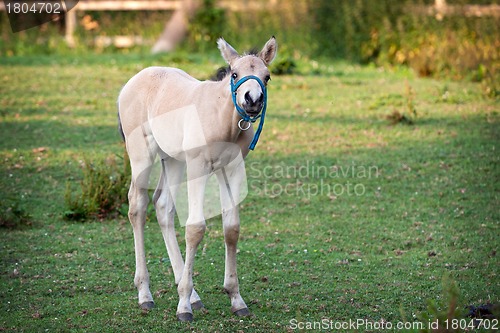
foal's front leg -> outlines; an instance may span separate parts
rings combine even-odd
[[[225,244],[225,266],[224,289],[231,301],[231,311],[238,316],[248,316],[251,314],[239,291],[239,284],[237,274],[236,263],[237,245],[239,237],[240,226],[239,211],[239,200],[240,190],[245,174],[244,162],[242,160],[235,165],[224,168],[217,173],[220,187],[220,193],[222,208],[222,215]]]
[[[181,321],[193,321],[192,307],[190,301],[193,291],[193,272],[194,260],[197,248],[203,238],[206,227],[203,211],[203,203],[205,188],[209,173],[208,163],[205,161],[194,160],[189,162],[187,167],[188,185],[188,203],[189,215],[186,224],[185,236],[186,244],[186,254],[185,263],[181,279],[178,285],[179,303],[177,309],[177,318]]]

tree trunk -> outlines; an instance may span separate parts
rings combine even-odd
[[[183,0],[181,5],[175,11],[171,18],[166,24],[162,33],[152,49],[152,53],[170,52],[184,39],[187,33],[189,20],[191,19],[199,5],[198,0]]]

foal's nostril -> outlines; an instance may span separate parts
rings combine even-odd
[[[264,96],[262,93],[257,101],[257,103],[262,104],[263,102]]]
[[[246,102],[248,106],[252,106],[259,105],[263,103],[263,94],[260,94],[259,98],[258,99],[254,101],[250,95],[250,93],[248,92],[246,92],[244,97]]]
[[[245,100],[247,104],[252,105],[253,103],[253,101],[249,93],[250,92],[246,92],[244,98],[245,96]]]

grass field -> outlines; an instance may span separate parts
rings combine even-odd
[[[178,298],[170,265],[158,226],[152,216],[146,231],[146,250],[156,308],[147,313],[138,309],[134,277],[133,235],[126,217],[82,222],[64,221],[66,183],[79,184],[84,157],[99,160],[124,154],[117,128],[115,101],[122,85],[134,74],[148,65],[178,66],[199,78],[206,78],[224,62],[218,56],[144,56],[131,54],[78,57],[22,57],[1,59],[0,76],[0,195],[6,209],[19,209],[31,215],[31,226],[0,230],[0,331],[31,332],[294,332],[299,323],[332,321],[323,331],[354,331],[350,329],[335,329],[335,324],[359,320],[374,324],[391,323],[411,323],[414,332],[427,315],[433,318],[448,311],[453,284],[458,291],[458,309],[465,312],[466,305],[499,304],[500,290],[498,249],[499,241],[500,152],[499,102],[483,97],[480,84],[422,79],[403,69],[390,70],[339,63],[304,62],[301,75],[273,76],[269,89],[269,105],[265,128],[256,149],[247,160],[248,195],[241,208],[242,226],[238,259],[240,290],[255,317],[239,319],[230,314],[229,301],[222,291],[224,248],[220,217],[207,220],[208,229],[195,261],[195,284],[206,307],[191,324],[176,322],[175,312]],[[401,122],[393,125],[388,117],[397,118],[398,114],[414,121],[412,126]],[[439,310],[429,310],[427,302],[435,302]],[[178,227],[179,239],[183,244],[184,228]],[[360,326],[357,331],[370,331],[367,326]]]

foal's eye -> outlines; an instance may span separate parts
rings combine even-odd
[[[270,75],[267,75],[264,79],[265,83],[267,84],[270,79],[271,81],[271,79]]]
[[[238,75],[237,73],[233,73],[232,76],[233,79],[237,79]]]

